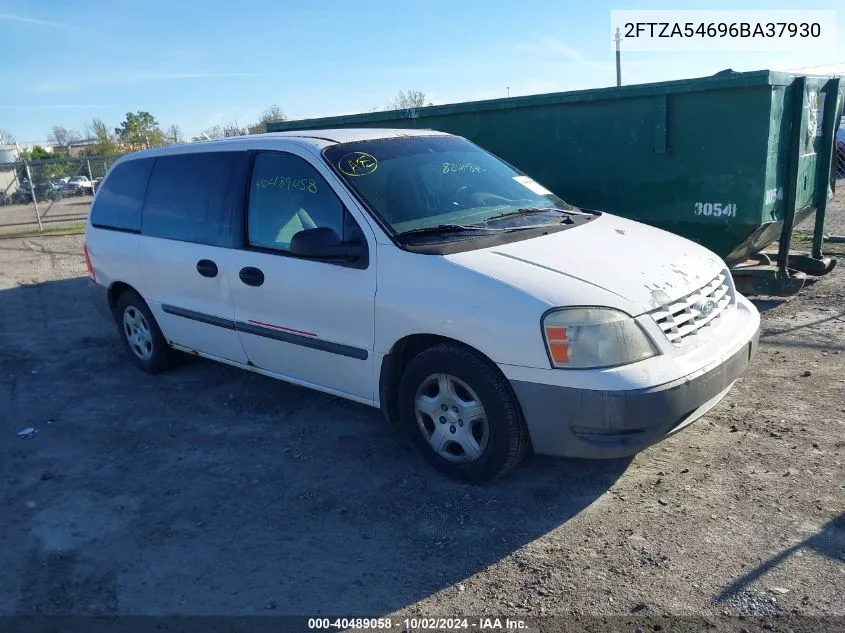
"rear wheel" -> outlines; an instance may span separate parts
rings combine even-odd
[[[116,304],[114,316],[122,340],[134,364],[148,373],[156,374],[167,369],[172,366],[174,362],[175,352],[167,343],[146,303],[135,291],[127,290],[121,294]]]
[[[423,351],[411,360],[401,378],[399,388],[400,421],[415,448],[428,463],[445,475],[461,481],[479,483],[490,481],[506,473],[521,461],[529,444],[527,431],[515,396],[506,380],[491,362],[472,350],[452,344],[441,344]]]

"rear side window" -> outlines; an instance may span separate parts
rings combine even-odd
[[[104,181],[98,193],[91,212],[91,222],[96,227],[138,232],[141,228],[141,212],[148,181],[154,158],[124,161],[115,166]]]
[[[244,192],[248,154],[242,151],[181,154],[157,157],[151,174],[143,212],[142,234],[149,236],[226,247],[239,246],[240,236],[236,240],[235,219],[243,207]]]

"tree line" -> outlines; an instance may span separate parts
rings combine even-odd
[[[81,155],[109,155],[127,151],[135,151],[165,145],[185,142],[181,129],[176,123],[163,129],[158,121],[149,111],[139,111],[129,112],[117,127],[111,128],[101,119],[96,117],[83,126],[82,133],[59,125],[53,125],[46,141],[53,146],[68,150],[73,143],[84,140],[91,142],[82,148]],[[192,141],[209,140],[231,135],[239,135],[271,122],[286,121],[287,117],[280,106],[273,104],[264,111],[258,120],[244,129],[233,123],[225,126],[214,125],[191,137]],[[399,91],[386,107],[373,109],[391,110],[416,108],[433,105],[421,90]],[[24,154],[26,159],[35,160],[45,158],[56,158],[54,154],[37,145]],[[9,131],[0,126],[0,144],[13,144],[16,137]]]
[[[186,142],[179,124],[172,124],[164,129],[154,115],[147,111],[140,110],[135,112],[128,112],[117,127],[111,128],[101,119],[95,117],[83,127],[81,132],[58,125],[52,127],[46,139],[48,144],[55,148],[61,148],[67,151],[74,143],[85,140],[89,142],[81,149],[80,154],[89,156],[108,155]],[[233,124],[223,127],[216,125],[205,130],[190,140],[196,141],[223,137],[227,134],[246,134],[248,129],[260,124],[287,119],[279,105],[271,105],[261,116],[259,120],[245,129],[239,128]],[[33,148],[23,153],[23,158],[30,160],[56,158],[56,154],[36,144]],[[0,128],[0,144],[14,144],[16,140],[13,134],[7,130]]]

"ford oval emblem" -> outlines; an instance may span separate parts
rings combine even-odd
[[[716,309],[717,305],[715,301],[711,299],[708,299],[704,301],[698,302],[696,306],[700,312],[702,316],[708,316]]]

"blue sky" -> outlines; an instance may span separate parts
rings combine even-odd
[[[512,95],[607,86],[615,84],[614,56],[610,46],[610,9],[715,8],[708,2],[598,0],[582,3],[547,0],[251,0],[245,3],[189,0],[99,0],[0,0],[0,40],[3,49],[0,71],[0,125],[25,143],[44,140],[53,124],[79,130],[95,116],[116,127],[127,111],[149,110],[164,127],[176,122],[188,137],[213,124],[250,123],[271,104],[278,103],[290,118],[300,118],[364,111],[385,106],[399,90],[422,89],[435,104],[506,96],[507,85]],[[720,70],[787,69],[838,63],[845,69],[845,12],[840,12],[836,53],[623,53],[623,83],[637,83],[707,75]],[[718,8],[749,9],[837,9],[841,2],[736,1]]]

